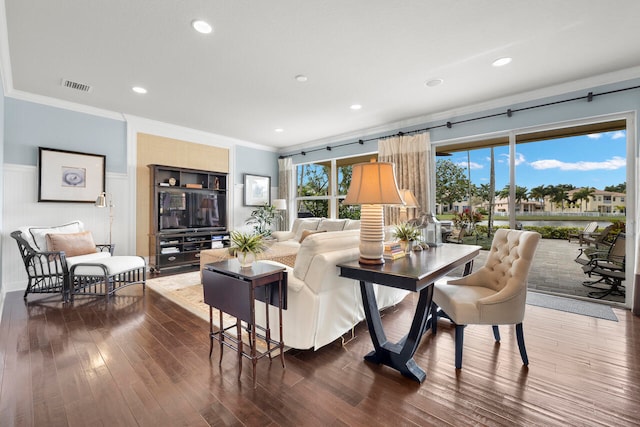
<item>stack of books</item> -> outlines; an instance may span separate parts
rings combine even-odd
[[[384,259],[394,260],[406,256],[406,255],[399,242],[384,242],[384,248],[383,255]]]
[[[175,253],[179,253],[180,251],[178,247],[163,247],[161,250],[161,254],[168,254]]]

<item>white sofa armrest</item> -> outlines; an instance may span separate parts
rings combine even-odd
[[[261,260],[260,263],[264,263],[280,267],[284,267],[287,273],[287,285],[288,291],[299,292],[305,285],[304,281],[297,278],[293,275],[293,268],[290,267],[276,261],[268,260]]]

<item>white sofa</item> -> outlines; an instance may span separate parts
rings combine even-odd
[[[359,230],[317,233],[307,236],[301,244],[293,268],[271,261],[259,261],[286,267],[288,274],[288,309],[283,311],[283,328],[284,342],[287,347],[299,349],[317,349],[336,340],[365,318],[360,289],[358,281],[339,277],[339,269],[335,266],[340,263],[357,259],[359,255]],[[396,304],[407,295],[408,291],[382,286],[374,285],[378,303],[380,309]],[[256,321],[261,327],[265,325],[265,303],[256,303]],[[270,306],[271,335],[279,338],[278,330],[272,326],[278,317],[277,307]]]
[[[276,239],[278,243],[297,246],[304,235],[312,233],[330,232],[356,230],[360,230],[360,220],[344,219],[331,219],[314,217],[312,218],[296,218],[293,223],[291,230],[287,231],[274,231],[271,236]]]

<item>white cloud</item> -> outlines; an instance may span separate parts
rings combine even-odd
[[[581,161],[572,163],[559,161],[560,160],[550,159],[535,161],[530,164],[535,170],[558,169],[564,171],[582,171],[605,170],[615,170],[626,167],[626,159],[616,156],[613,158],[599,162],[589,162]]]
[[[624,138],[626,137],[626,133],[622,131],[617,131],[612,134],[611,139],[615,140],[616,139]]]
[[[475,162],[460,161],[455,164],[458,166],[465,169],[469,166],[471,170],[483,169],[484,167],[483,165]]]
[[[515,165],[517,166],[521,164],[526,162],[526,160],[523,154],[521,153],[516,153],[515,160]],[[504,159],[496,161],[499,163],[507,163],[509,158],[509,154],[500,154],[500,156]]]
[[[591,139],[597,139],[601,138],[602,134],[601,133],[598,133],[594,134],[588,134],[587,137]]]

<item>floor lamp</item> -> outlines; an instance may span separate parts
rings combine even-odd
[[[279,211],[278,226],[279,231],[282,231],[283,228],[282,225],[284,221],[285,216],[284,215],[281,211],[285,211],[287,210],[287,206],[286,199],[274,199],[272,204],[277,211]]]
[[[380,162],[353,164],[351,183],[347,194],[343,202],[344,205],[361,205],[360,255],[359,263],[375,265],[384,263],[383,253],[384,239],[384,218],[383,205],[403,205],[404,203],[399,193],[395,177],[395,168],[394,163]]]
[[[113,202],[113,196],[109,193],[101,192],[97,198],[95,202],[95,207],[102,208],[109,207],[109,245],[113,244],[112,243],[112,226],[114,217],[113,212],[114,205]]]

